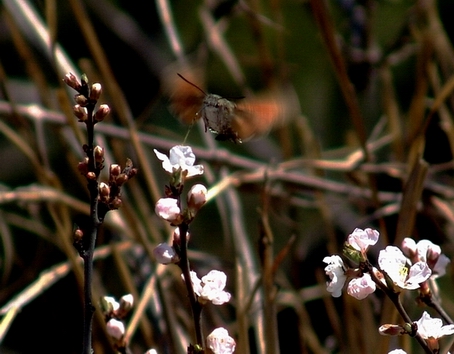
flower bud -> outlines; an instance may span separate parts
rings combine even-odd
[[[103,296],[100,301],[100,305],[102,313],[110,316],[111,314],[119,309],[120,305],[115,299],[114,297],[108,296]]]
[[[165,243],[160,243],[155,249],[154,247],[153,253],[158,263],[163,264],[177,263],[180,259],[178,255],[176,253],[173,247],[172,247]]]
[[[85,73],[81,75],[81,84],[84,86],[88,86],[88,78],[86,74]]]
[[[121,297],[119,307],[115,312],[115,316],[118,318],[123,318],[130,312],[133,307],[134,302],[132,294],[128,294]]]
[[[73,233],[73,241],[76,243],[81,242],[83,238],[83,232],[80,228],[76,228]]]
[[[402,335],[406,333],[405,329],[402,326],[398,325],[390,324],[386,324],[379,327],[379,332],[381,335],[392,336],[398,336]]]
[[[163,219],[173,223],[174,222],[179,222],[181,219],[181,212],[176,199],[172,198],[160,198],[156,204],[155,209],[156,214]]]
[[[78,104],[76,104],[73,108],[74,115],[78,118],[80,122],[84,122],[87,121],[88,117],[88,112],[86,108]]]
[[[90,180],[96,180],[96,174],[93,172],[89,172],[86,174],[86,178]]]
[[[77,91],[78,91],[81,89],[81,85],[76,76],[72,73],[67,73],[64,78],[63,81],[70,87]]]
[[[115,181],[117,185],[117,186],[121,187],[123,184],[127,182],[129,178],[128,177],[126,174],[122,173],[115,179]]]
[[[110,107],[106,104],[101,104],[96,112],[94,116],[94,120],[97,122],[99,122],[103,121],[106,116],[110,113]]]
[[[110,173],[110,178],[113,179],[113,177],[117,177],[121,172],[121,168],[120,165],[116,164],[112,164],[111,166],[110,164],[110,168],[109,175]]]
[[[87,105],[88,101],[88,100],[84,95],[78,94],[80,95],[76,95],[75,98],[76,103],[80,105],[81,106],[85,107]]]
[[[86,158],[83,162],[79,162],[78,167],[79,172],[83,175],[86,176],[89,171],[88,170],[88,158]]]
[[[107,201],[110,195],[110,188],[106,183],[102,182],[99,185],[99,197],[101,201]]]
[[[187,198],[187,203],[189,208],[194,211],[198,211],[206,202],[206,198],[207,190],[205,186],[201,184],[197,184],[193,186],[192,187],[188,193]]]
[[[104,149],[102,147],[98,146],[97,145],[94,149],[94,154],[95,162],[98,163],[103,163],[104,159]]]
[[[125,327],[123,323],[113,318],[107,322],[106,328],[108,335],[117,340],[121,340],[125,333]]]
[[[102,87],[100,83],[94,83],[91,88],[90,93],[90,99],[94,101],[96,101],[98,100],[100,96],[102,91]]]

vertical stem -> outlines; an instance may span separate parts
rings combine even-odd
[[[185,283],[189,298],[193,316],[194,326],[196,337],[196,344],[197,344],[203,347],[203,343],[201,327],[200,321],[202,308],[200,304],[197,300],[196,296],[194,292],[190,274],[189,260],[187,254],[187,239],[186,235],[188,230],[188,226],[185,222],[178,226],[180,231],[181,248],[180,257],[181,259],[179,265],[181,269],[184,276]]]
[[[95,173],[96,179],[88,179],[88,187],[90,195],[90,219],[91,217],[90,228],[84,241],[84,249],[81,255],[84,261],[84,310],[83,343],[83,354],[92,354],[92,320],[95,309],[92,303],[92,290],[93,268],[93,257],[98,230],[102,222],[100,220],[98,213],[98,183],[97,179],[99,175],[99,171],[96,165],[94,153],[94,126],[93,115],[95,104],[89,104],[87,107],[88,115],[88,119],[86,123],[87,131],[87,138],[88,142],[86,150],[86,154],[89,160],[88,165],[89,171]]]
[[[83,337],[83,354],[91,354],[92,352],[91,340],[92,334],[92,319],[95,309],[92,303],[92,291],[91,287],[93,274],[93,256],[95,243],[98,230],[97,226],[93,225],[90,236],[90,245],[83,258],[84,262],[84,323],[83,330],[84,328]]]

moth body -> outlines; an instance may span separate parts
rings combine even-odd
[[[229,140],[236,143],[240,143],[242,142],[238,135],[237,131],[232,126],[232,122],[235,116],[236,105],[235,103],[215,94],[207,94],[202,102],[201,115],[205,125],[205,131],[209,130],[216,135],[216,139],[222,141]]]

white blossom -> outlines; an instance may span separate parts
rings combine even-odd
[[[359,251],[367,251],[367,248],[372,245],[375,245],[378,240],[379,236],[379,231],[369,228],[363,229],[356,228],[347,238],[347,243],[355,249]]]
[[[330,282],[327,282],[327,291],[330,292],[333,297],[340,297],[342,293],[342,289],[346,280],[345,267],[343,262],[340,256],[336,255],[332,256],[328,256],[323,259],[323,262],[329,264],[325,268],[325,272],[330,278]]]
[[[444,336],[454,334],[454,324],[444,325],[441,319],[437,318],[433,318],[425,311],[422,316],[417,322],[418,332],[422,338],[426,339],[433,338],[437,339]]]
[[[386,249],[380,251],[378,261],[381,270],[385,272],[397,286],[403,289],[415,289],[419,288],[419,284],[427,280],[431,276],[431,271],[426,262],[417,262],[410,266],[409,261],[398,247],[394,246],[387,246]]]
[[[201,279],[198,278],[196,273],[192,270],[190,273],[194,291],[198,297],[198,302],[204,303],[210,301],[215,305],[220,305],[230,300],[231,294],[223,290],[225,289],[227,277],[223,271],[212,270]],[[182,276],[184,280],[184,276],[182,275]]]
[[[233,338],[229,336],[228,331],[224,328],[220,327],[212,331],[207,337],[207,346],[212,350],[214,354],[229,354],[234,353],[236,344]]]
[[[359,300],[361,300],[365,298],[376,290],[376,285],[369,274],[365,273],[361,278],[355,278],[350,281],[347,287],[347,293],[352,296]]]
[[[400,349],[395,349],[391,351],[387,354],[407,354],[404,350]]]
[[[190,177],[203,174],[204,170],[203,165],[194,165],[195,160],[196,158],[190,146],[177,145],[171,148],[168,156],[154,149],[154,151],[158,159],[162,161],[162,166],[165,171],[171,174],[180,168],[183,171],[187,171],[187,176],[185,177]]]

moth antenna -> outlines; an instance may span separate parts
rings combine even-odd
[[[177,73],[178,76],[186,82],[194,87],[200,91],[206,96],[207,94],[199,87],[182,76],[181,74]]]

